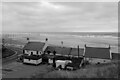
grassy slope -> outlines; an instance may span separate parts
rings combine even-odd
[[[7,48],[2,48],[2,58],[5,58],[10,56],[14,54],[15,54],[15,52]]]
[[[81,69],[74,71],[52,71],[42,76],[39,76],[40,79],[41,77],[44,78],[118,78],[118,72],[119,70],[120,72],[120,68],[118,71],[118,64],[119,63],[110,63],[112,64],[100,65],[95,66],[97,65],[90,65],[82,69]],[[38,75],[37,76],[38,78]]]

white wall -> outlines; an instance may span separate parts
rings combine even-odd
[[[27,59],[23,59],[24,64],[25,63],[38,64],[42,62],[42,59],[35,60],[29,59],[31,60]]]
[[[37,64],[41,63],[42,62],[42,58],[38,60],[36,60]]]
[[[60,65],[63,67],[61,68],[65,68],[65,64],[60,63],[56,63],[56,67],[58,67]]]
[[[65,68],[66,64],[71,63],[71,61],[67,60],[57,60],[56,62],[56,66],[57,68],[60,64],[62,67],[63,68]]]
[[[90,63],[95,64],[99,62],[100,63],[108,63],[112,61],[109,59],[104,59],[92,58],[86,58],[86,61],[87,59]]]

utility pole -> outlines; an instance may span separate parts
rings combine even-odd
[[[56,61],[55,63],[56,60],[55,59],[56,51],[53,51],[54,56],[53,61],[53,65],[54,69],[56,66]]]
[[[78,59],[79,57],[79,44],[78,46]]]
[[[70,58],[70,56],[72,49],[71,47],[70,50],[70,51],[68,55]]]

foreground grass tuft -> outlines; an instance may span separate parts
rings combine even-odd
[[[55,70],[51,72],[49,72],[41,77],[44,78],[118,78],[119,71],[118,70],[118,65],[116,62],[115,64],[111,63],[111,64],[100,67],[92,67],[94,66],[87,68],[81,69],[74,71],[61,71],[63,70],[59,71]]]

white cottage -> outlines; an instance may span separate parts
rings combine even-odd
[[[46,48],[45,43],[41,42],[29,42],[24,46],[23,50],[24,58],[23,59],[23,63],[27,63],[34,64],[36,65],[41,63],[42,61],[42,57],[41,56],[43,53],[45,49]]]
[[[89,61],[89,63],[96,64],[104,63],[108,63],[111,62],[112,56],[111,55],[110,46],[107,48],[93,47],[88,47],[85,45],[84,57],[86,57],[83,59]]]

